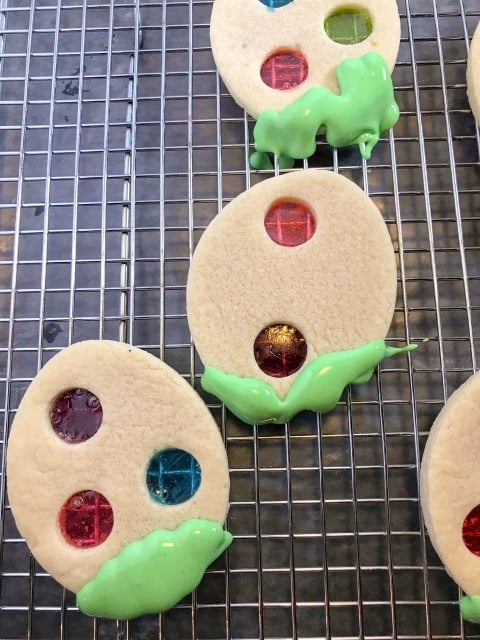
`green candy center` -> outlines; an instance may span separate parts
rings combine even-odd
[[[330,39],[337,43],[344,45],[352,45],[357,44],[365,40],[372,33],[372,20],[369,14],[365,11],[347,8],[343,8],[334,12],[327,17],[324,24],[325,31]]]

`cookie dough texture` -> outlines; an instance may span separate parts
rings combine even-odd
[[[425,523],[433,546],[451,576],[468,595],[480,595],[480,558],[468,550],[462,540],[462,528],[465,517],[480,503],[480,373],[476,373],[451,396],[433,424],[425,448],[421,469],[421,501]]]
[[[306,365],[319,355],[354,348],[386,336],[391,322],[396,294],[396,265],[390,236],[379,210],[361,189],[345,178],[328,171],[311,169],[287,174],[261,182],[229,203],[206,229],[193,256],[187,286],[187,313],[193,338],[203,363],[235,375],[263,380],[273,387],[281,399],[285,397],[296,378]],[[295,327],[303,334],[308,346],[306,362],[299,371],[285,378],[274,378],[264,374],[256,364],[253,347],[255,339],[261,330],[274,323],[286,323]],[[264,218],[272,204],[281,199],[296,199],[309,206],[316,219],[316,232],[310,240],[296,247],[280,246],[270,239],[265,229]]]
[[[217,426],[206,406],[184,379],[157,358],[139,349],[120,343],[105,341],[86,341],[65,349],[48,362],[29,387],[18,410],[9,439],[7,465],[8,496],[18,528],[36,558],[62,585],[75,592],[95,576],[105,561],[115,556],[128,544],[157,529],[173,529],[189,518],[202,518],[223,523],[226,516],[229,492],[228,464],[222,439]],[[164,506],[152,499],[146,485],[146,471],[151,458],[155,453],[170,447],[182,448],[196,457],[202,469],[201,483],[196,495],[180,505]],[[69,545],[63,537],[58,524],[59,513],[66,500],[77,492],[89,489],[102,493],[109,500],[114,512],[114,527],[106,541],[98,547],[80,549]],[[49,405],[61,392],[73,388],[86,388],[99,398],[103,409],[103,423],[95,436],[80,444],[67,444],[54,433],[49,420]]]
[[[347,4],[342,0],[295,0],[289,4],[276,9],[270,9],[258,0],[215,0],[212,11],[210,34],[212,50],[217,67],[224,82],[236,102],[256,119],[262,110],[269,109],[281,110],[299,98],[313,87],[324,86],[335,92],[339,92],[336,76],[336,70],[341,61],[348,57],[358,57],[373,51],[383,55],[391,72],[396,62],[400,40],[400,22],[396,0],[362,0]],[[293,89],[281,91],[270,88],[262,81],[260,73],[262,63],[273,53],[286,49],[301,52],[308,62],[309,72],[305,81]],[[324,21],[332,13],[345,7],[353,7],[370,13],[373,25],[372,33],[363,41],[354,45],[343,45],[330,40],[324,29]]]
[[[472,40],[469,53],[467,68],[467,92],[470,105],[475,118],[480,123],[480,23],[478,24]]]

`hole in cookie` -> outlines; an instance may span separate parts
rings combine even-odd
[[[276,202],[271,206],[266,215],[264,221],[265,228],[270,238],[276,243],[283,246],[292,247],[300,245],[306,242],[314,235],[316,227],[315,217],[307,205],[299,201],[293,200],[281,200]]]
[[[307,61],[303,55],[297,51],[289,50],[280,50],[268,57],[263,63],[260,71],[263,82],[268,86],[277,90],[288,90],[296,87],[304,82],[308,74],[308,65]]]
[[[478,556],[480,556],[480,505],[477,505],[466,517],[463,523],[462,532],[462,537],[465,545],[469,551]]]
[[[53,429],[60,438],[70,443],[80,443],[85,441],[92,437],[97,432],[101,425],[103,416],[103,412],[101,404],[99,400],[94,394],[87,390],[82,388],[71,389],[63,393],[55,399],[50,408],[50,421]]]
[[[279,8],[289,4],[294,0],[260,0],[260,2],[270,8]]]
[[[330,39],[337,43],[345,45],[352,45],[357,44],[363,41],[371,34],[373,26],[371,16],[366,10],[356,8],[344,7],[330,14],[326,19],[324,23],[324,28],[326,33]]]
[[[108,500],[102,494],[92,490],[84,490],[73,495],[66,501],[61,510],[59,518],[60,529],[66,541],[72,546],[84,548],[94,547],[103,543],[108,537],[113,527],[114,517],[112,508]]]
[[[302,334],[294,327],[287,324],[276,323],[265,327],[258,335],[254,343],[254,356],[258,366],[266,374],[273,377],[286,377],[296,372],[302,367],[307,355],[307,344]]]
[[[150,461],[147,471],[146,482],[151,496],[157,501],[165,505],[173,505],[180,504],[190,499],[198,490],[201,480],[201,469],[196,458],[184,450],[176,448],[170,448],[157,453]]]

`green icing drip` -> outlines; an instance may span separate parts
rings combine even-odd
[[[480,596],[464,596],[460,601],[460,610],[462,615],[464,619],[468,621],[476,624],[480,624]]]
[[[232,536],[217,523],[199,519],[190,519],[183,522],[175,531],[157,530],[142,539],[129,544],[115,557],[106,562],[95,577],[81,589],[77,595],[77,605],[82,612],[92,616],[122,619],[132,619],[144,614],[161,612],[170,608],[198,586],[207,567],[231,544]]]
[[[235,415],[248,424],[283,423],[288,421],[299,412],[305,409],[321,412],[328,412],[336,406],[347,384],[360,384],[368,381],[373,374],[375,367],[385,358],[416,349],[417,345],[409,345],[403,348],[386,347],[384,340],[377,340],[355,349],[321,355],[308,364],[295,380],[286,398],[281,400],[272,387],[263,381],[227,374],[213,367],[206,367],[201,380],[202,387],[222,400]]]
[[[373,52],[358,58],[345,58],[337,68],[337,77],[341,92],[339,96],[324,87],[314,87],[282,111],[266,110],[260,113],[253,132],[256,151],[250,157],[250,165],[256,169],[269,169],[273,167],[267,152],[277,154],[281,168],[293,167],[294,159],[303,159],[312,155],[316,148],[316,136],[319,128],[325,126],[327,142],[334,147],[342,147],[358,143],[362,157],[370,159],[372,151],[382,133],[394,126],[399,117],[399,109],[394,97],[392,81],[384,57]]]

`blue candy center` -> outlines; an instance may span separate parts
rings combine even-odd
[[[198,490],[201,480],[201,469],[195,457],[182,449],[170,448],[157,453],[151,460],[147,469],[146,480],[147,486],[152,497],[163,505],[173,505],[182,503],[190,499]]]
[[[281,7],[286,5],[292,2],[294,0],[260,0],[263,4],[270,8],[274,8],[273,9]]]

